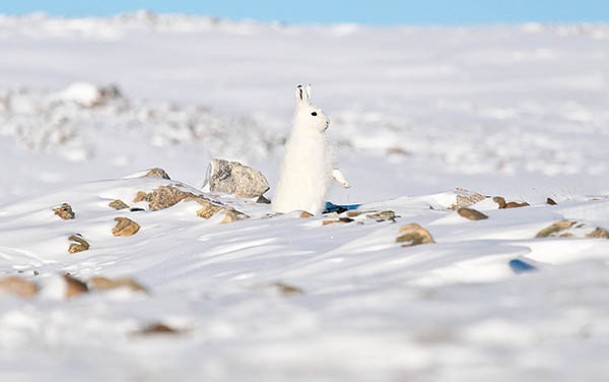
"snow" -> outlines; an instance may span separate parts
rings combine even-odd
[[[358,25],[292,26],[141,12],[109,18],[63,19],[40,15],[0,16],[0,277],[19,275],[40,285],[40,293],[29,300],[0,291],[0,380],[53,380],[266,380],[271,381],[390,380],[605,381],[609,371],[606,359],[609,352],[609,241],[585,236],[596,227],[609,228],[609,137],[609,24],[372,28]],[[272,215],[270,206],[225,195],[207,195],[250,216],[247,220],[220,225],[221,217],[198,218],[196,202],[183,202],[161,211],[150,211],[146,202],[132,203],[135,193],[171,184],[198,193],[211,158],[233,159],[262,170],[272,187],[267,196],[272,198],[294,109],[293,90],[298,83],[313,83],[316,102],[331,119],[329,133],[340,167],[353,186],[348,191],[335,186],[328,198],[336,204],[363,203],[353,222],[324,225],[331,215],[301,219],[298,213]],[[66,300],[63,273],[85,281],[93,276],[132,277],[149,289],[149,294],[126,290],[96,291]],[[464,190],[531,204],[527,207],[500,210],[490,198],[471,206],[490,218],[470,222],[450,208]],[[407,247],[395,242],[401,226],[415,222],[429,230],[436,243]],[[538,231],[563,218],[579,222],[571,237],[535,238]],[[142,226],[133,237],[113,237],[114,217],[129,217]],[[159,321],[179,331],[177,335],[140,335],[137,331]],[[78,232],[92,244],[88,251],[68,254],[69,236]],[[63,221],[51,210],[65,202],[71,203],[77,218]],[[368,211],[394,210],[395,222],[366,218]],[[173,180],[140,176],[154,166],[167,170]],[[513,259],[533,265],[536,271],[516,273],[509,265]],[[107,206],[115,198],[144,211],[114,210]],[[546,205],[548,196],[559,204]],[[280,285],[295,287],[291,294]]]

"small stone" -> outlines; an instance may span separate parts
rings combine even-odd
[[[34,282],[18,276],[8,276],[0,280],[0,290],[5,292],[17,295],[24,298],[30,298],[36,295],[39,291],[39,287]]]
[[[416,223],[411,224],[400,227],[400,230],[403,234],[395,239],[397,243],[408,243],[401,245],[404,247],[409,247],[417,245],[435,243],[432,236],[429,231],[422,227]]]
[[[144,176],[145,177],[155,177],[164,179],[169,180],[171,179],[165,170],[161,168],[153,168],[148,171]]]
[[[109,207],[110,207],[116,210],[120,210],[129,208],[129,206],[121,200],[118,200],[118,199],[109,203]]]
[[[287,296],[300,295],[304,294],[304,291],[300,288],[296,286],[283,282],[279,281],[272,284],[273,287],[277,288],[278,291],[282,294]]]
[[[224,218],[221,222],[221,224],[225,224],[230,223],[237,221],[242,220],[249,218],[249,216],[233,209],[225,209],[221,212],[224,214]]]
[[[553,200],[554,199],[548,197],[546,201],[546,204],[551,205],[557,205],[557,202]]]
[[[556,234],[560,232],[568,229],[572,227],[576,224],[576,222],[567,220],[562,220],[553,223],[547,227],[538,232],[535,237],[538,238],[544,238]]]
[[[396,215],[395,215],[394,211],[388,210],[379,212],[367,215],[367,218],[376,220],[378,222],[388,221],[395,222]]]
[[[357,217],[364,213],[363,211],[351,210],[353,211],[347,211],[346,213],[347,217],[348,217],[352,218]]]
[[[112,230],[112,234],[115,236],[131,236],[138,232],[141,226],[129,218],[121,217],[117,217],[113,220],[117,221],[116,225]]]
[[[499,209],[516,208],[522,207],[529,206],[529,204],[525,202],[520,203],[518,202],[506,202],[505,198],[504,198],[500,196],[495,196],[494,198],[493,196],[493,201],[497,203],[499,205]]]
[[[239,198],[258,198],[270,189],[266,179],[260,171],[244,165],[238,162],[221,159],[213,159],[208,168],[205,182],[211,192],[216,192],[232,194]]]
[[[337,223],[349,223],[354,221],[355,220],[348,217],[342,217],[336,220],[324,220],[322,221],[322,225],[324,226]]]
[[[480,220],[488,219],[488,216],[474,209],[465,207],[464,207],[457,209],[457,213],[461,216],[467,219],[475,221]]]
[[[62,219],[65,220],[69,220],[74,219],[75,215],[73,211],[71,206],[67,203],[63,203],[58,207],[53,209],[54,213]]]
[[[159,322],[155,322],[144,327],[133,333],[136,335],[142,336],[161,335],[176,335],[184,333],[182,330],[176,329],[163,323]]]
[[[94,276],[89,280],[88,284],[92,289],[99,290],[111,290],[121,288],[126,288],[136,292],[147,292],[146,288],[132,278],[122,278],[110,279],[105,277],[99,276]]]
[[[68,240],[76,242],[77,243],[71,243],[68,249],[69,253],[75,253],[85,251],[89,249],[90,248],[90,244],[79,234],[75,234],[68,237]]]
[[[64,274],[63,277],[66,284],[66,288],[65,295],[66,298],[72,298],[89,292],[87,285],[83,282],[75,278],[68,274]]]
[[[301,218],[309,218],[314,216],[314,215],[306,211],[302,211],[300,215],[298,216]]]
[[[605,229],[598,227],[593,231],[586,234],[587,239],[588,238],[600,238],[609,239],[609,231]]]
[[[256,203],[261,204],[271,204],[271,201],[262,195],[260,195],[256,201]]]

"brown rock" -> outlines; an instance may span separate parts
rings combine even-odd
[[[448,208],[454,210],[464,207],[468,207],[481,201],[489,197],[475,192],[470,191],[463,189],[457,189],[456,192],[458,192],[455,204],[454,204]]]
[[[408,247],[422,244],[426,244],[435,243],[432,236],[429,231],[422,227],[416,223],[411,224],[400,227],[400,230],[403,234],[395,239],[397,243],[401,243],[408,242],[402,245],[404,247]]]
[[[322,221],[322,225],[324,226],[337,223],[349,223],[354,221],[355,220],[348,217],[342,217],[336,220],[324,220]]]
[[[8,293],[15,294],[21,297],[26,298],[30,298],[34,296],[38,293],[39,289],[36,283],[18,276],[9,276],[4,278],[0,279],[0,290]]]
[[[183,333],[183,331],[172,327],[160,322],[155,322],[144,327],[137,331],[133,334],[140,336],[163,335],[178,335]]]
[[[92,289],[99,290],[111,290],[121,288],[126,288],[136,292],[147,292],[146,288],[132,278],[122,278],[110,279],[105,277],[99,276],[94,276],[89,280],[88,284]]]
[[[366,216],[367,218],[376,220],[378,222],[388,221],[395,222],[396,215],[395,215],[394,211],[388,210],[384,211],[383,211],[376,213],[370,214]]]
[[[83,282],[73,277],[66,273],[63,277],[66,284],[66,288],[65,295],[66,298],[72,298],[89,292],[87,285]]]
[[[474,209],[465,207],[464,207],[457,209],[457,213],[461,216],[467,219],[475,221],[480,220],[488,219],[488,216]]]
[[[529,206],[529,204],[525,202],[520,203],[518,202],[506,202],[505,198],[504,198],[500,196],[495,196],[494,198],[493,196],[493,201],[497,203],[499,205],[499,209],[514,208]]]
[[[114,208],[112,209],[119,210],[129,208],[129,206],[121,200],[118,200],[118,199],[109,203],[109,207]]]
[[[114,226],[111,233],[115,236],[131,236],[138,232],[140,228],[139,224],[128,218],[122,217],[118,217],[114,219],[117,223],[115,227]]]
[[[147,194],[141,191],[136,196],[134,201],[143,200],[148,201],[150,210],[158,210],[170,207],[178,203],[183,200],[188,201],[196,201],[201,207],[197,212],[198,216],[206,219],[210,218],[220,211],[224,214],[224,218],[221,223],[227,223],[248,218],[249,216],[231,208],[215,202],[200,195],[196,195],[190,192],[183,191],[173,186],[161,186],[152,192]]]
[[[586,234],[587,239],[588,238],[600,238],[609,239],[609,231],[605,229],[598,227],[593,231]]]
[[[197,211],[197,215],[203,218],[208,219],[215,215],[219,211],[224,208],[202,197],[193,196],[195,197],[190,197],[185,200],[188,201],[194,201],[200,204],[202,208]]]
[[[62,205],[58,207],[53,209],[54,213],[62,219],[65,220],[69,220],[74,219],[75,215],[73,211],[71,206],[67,203],[63,203]]]
[[[154,211],[171,207],[188,197],[197,197],[193,193],[183,191],[173,186],[160,186],[152,192],[147,194],[141,191],[137,193],[134,199],[134,202],[145,201],[149,202],[149,209]]]
[[[237,221],[242,220],[249,218],[249,216],[233,209],[225,209],[221,212],[224,214],[224,218],[221,222],[221,224],[225,224],[230,223]]]
[[[142,201],[146,201],[150,202],[150,198],[148,193],[142,191],[138,191],[135,196],[133,200],[134,203],[137,203]]]
[[[576,222],[567,220],[562,220],[553,223],[547,227],[538,232],[535,237],[538,238],[544,238],[553,235],[570,228],[577,223]]]
[[[282,294],[287,296],[300,295],[304,294],[304,291],[300,288],[299,287],[283,282],[279,281],[274,283],[271,286],[275,287]]]
[[[300,218],[309,218],[314,216],[314,215],[306,211],[302,211],[300,215]]]
[[[75,242],[77,243],[71,243],[68,249],[69,253],[75,253],[85,251],[89,249],[90,245],[80,234],[77,234],[69,236],[68,240],[70,240]]]
[[[166,171],[161,168],[152,168],[143,176],[146,177],[155,177],[164,179],[169,180],[171,179],[167,173]]]
[[[546,204],[551,205],[557,205],[557,202],[555,201],[551,198],[547,198],[546,203]]]

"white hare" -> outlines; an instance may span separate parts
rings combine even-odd
[[[333,154],[325,133],[329,125],[329,120],[321,110],[310,103],[311,91],[309,84],[306,88],[299,84],[296,90],[296,109],[292,131],[286,144],[280,176],[272,205],[273,211],[283,213],[299,210],[303,210],[313,214],[318,214],[323,211],[326,196],[330,182],[332,178],[346,188],[351,186],[340,171],[333,167]]]

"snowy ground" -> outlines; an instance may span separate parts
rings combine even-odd
[[[3,381],[66,380],[159,381],[172,380],[239,380],[536,381],[607,380],[609,347],[609,241],[585,237],[598,227],[609,228],[609,25],[543,25],[375,29],[352,25],[293,27],[141,13],[108,19],[66,20],[40,16],[0,17],[0,276],[19,275],[38,284],[42,291],[32,299],[0,294],[0,376]],[[332,215],[303,219],[296,214],[268,217],[270,206],[226,196],[213,196],[251,217],[227,225],[197,217],[195,203],[184,203],[159,211],[117,211],[107,203],[119,198],[131,205],[136,192],[167,184],[202,185],[208,160],[217,156],[259,167],[274,186],[293,108],[293,86],[305,82],[313,84],[313,98],[332,120],[329,132],[336,148],[339,165],[354,187],[348,190],[335,188],[329,198],[336,203],[364,203],[354,222],[323,225]],[[65,299],[62,272],[85,281],[96,275],[133,277],[148,289],[149,294],[126,291],[98,292]],[[456,200],[456,187],[530,204],[528,208],[500,209],[489,199],[472,206],[490,216],[487,220],[468,221],[449,208]],[[119,88],[121,94],[92,107],[75,101],[64,89],[78,81]],[[414,222],[430,230],[436,243],[405,248],[395,242],[401,226]],[[113,237],[111,230],[120,215],[136,220],[143,228],[133,237]],[[158,321],[181,331],[178,335],[137,335],[139,329]],[[577,223],[549,238],[534,238],[545,227],[564,218]],[[92,244],[87,252],[68,254],[69,235],[80,233]],[[165,168],[173,180],[124,177],[154,167]],[[51,210],[66,201],[76,211],[76,219],[63,222]],[[386,209],[397,213],[395,221],[378,222],[365,216]],[[535,266],[537,271],[520,274],[509,263],[519,259]],[[559,204],[546,205],[548,196]]]

